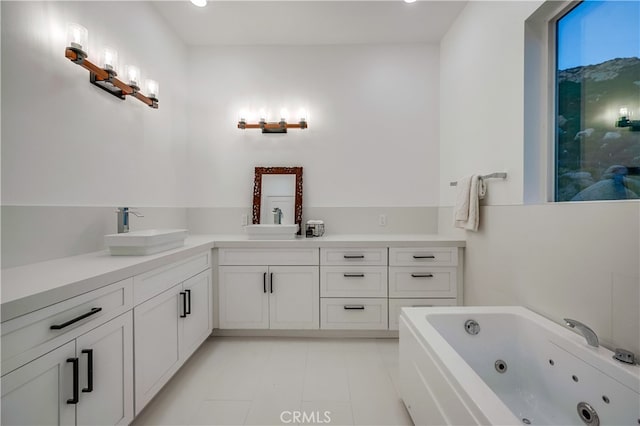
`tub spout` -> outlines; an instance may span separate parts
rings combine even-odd
[[[595,332],[591,328],[584,324],[576,320],[566,318],[564,319],[566,326],[577,329],[585,338],[590,346],[597,347],[599,346],[598,338]]]

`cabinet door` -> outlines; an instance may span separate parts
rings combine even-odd
[[[77,355],[80,359],[80,401],[77,407],[77,425],[110,425],[129,424],[133,419],[133,330],[132,313],[128,312],[77,338]]]
[[[319,268],[315,266],[274,266],[269,268],[269,301],[270,319],[269,324],[271,329],[319,329]]]
[[[75,340],[74,340],[15,370],[2,377],[1,424],[6,425],[74,425],[76,404],[67,404],[67,400],[73,397],[73,364],[66,360],[75,358]]]
[[[264,266],[219,266],[219,295],[220,329],[267,329],[269,325],[269,312],[268,281],[268,268]]]
[[[135,352],[134,357],[135,379],[135,410],[137,415],[151,399],[170,378],[179,366],[180,326],[179,317],[182,313],[182,304],[179,295],[183,284],[179,284],[134,308],[134,322],[135,326],[134,339]]]
[[[186,360],[209,335],[211,331],[210,318],[210,311],[212,303],[211,286],[211,271],[207,270],[183,282],[183,290],[186,294],[186,298],[188,303],[188,315],[182,320],[183,332],[183,336],[180,348],[181,353],[180,357],[182,361]]]

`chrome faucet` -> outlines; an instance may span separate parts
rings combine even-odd
[[[125,233],[129,232],[129,214],[133,214],[137,217],[145,217],[140,213],[127,207],[121,207],[116,210],[117,216],[117,233]]]
[[[576,328],[585,338],[590,346],[597,347],[599,346],[599,342],[596,334],[591,328],[584,324],[578,321],[568,318],[564,319],[566,325],[570,328]]]
[[[272,212],[274,216],[274,224],[281,224],[282,222],[282,217],[283,213],[281,209],[279,207],[275,207]]]

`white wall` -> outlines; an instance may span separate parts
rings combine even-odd
[[[2,267],[8,267],[102,249],[104,233],[115,232],[116,216],[113,211],[116,206],[140,207],[147,217],[134,223],[134,230],[155,227],[186,227],[186,212],[183,208],[151,209],[150,206],[182,206],[185,200],[187,143],[186,138],[186,55],[184,46],[149,4],[142,2],[3,2],[1,6],[2,98]],[[101,48],[106,45],[117,48],[122,63],[134,62],[149,77],[160,82],[160,109],[154,110],[134,99],[122,101],[89,84],[89,72],[65,59],[67,22],[78,22],[89,30],[89,59],[97,63]]]
[[[345,45],[339,46],[270,46],[191,48],[189,58],[189,78],[192,90],[189,105],[189,151],[190,178],[189,205],[199,207],[245,207],[251,205],[254,166],[304,166],[304,207],[436,206],[438,202],[438,94],[439,80],[438,47],[431,45]],[[272,119],[277,120],[281,107],[287,107],[294,115],[301,106],[309,110],[309,128],[303,131],[294,129],[285,135],[263,135],[257,130],[240,130],[236,128],[239,111],[244,108],[272,110]]]
[[[441,43],[441,206],[452,206],[455,201],[455,190],[448,187],[448,182],[462,175],[479,172],[508,171],[507,181],[488,180],[488,198],[481,210],[480,233],[463,233],[467,240],[465,263],[465,305],[523,305],[559,322],[565,317],[573,317],[590,325],[606,344],[640,352],[640,203],[634,201],[522,205],[524,162],[532,160],[524,157],[524,35],[525,21],[541,2],[469,2]],[[452,228],[452,207],[440,207],[438,232],[462,234]],[[454,115],[465,124],[453,126]]]
[[[186,171],[186,56],[184,47],[151,5],[143,2],[2,2],[2,205],[86,205],[105,206],[128,205],[178,206],[183,204]],[[67,22],[78,22],[89,30],[89,59],[97,63],[103,45],[117,48],[121,63],[136,63],[144,75],[160,82],[160,109],[154,110],[134,99],[122,101],[89,84],[89,72],[65,58]]]

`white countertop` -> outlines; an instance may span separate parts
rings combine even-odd
[[[111,256],[107,250],[30,264],[1,270],[2,283],[0,296],[1,308],[1,320],[5,321],[78,295],[190,256],[207,249],[252,247],[261,248],[322,247],[357,247],[365,242],[368,247],[385,247],[391,245],[401,247],[431,246],[464,247],[466,241],[437,235],[404,234],[394,235],[355,234],[357,235],[332,235],[316,238],[297,238],[293,240],[249,240],[246,235],[194,235],[187,238],[183,247],[147,256]]]

